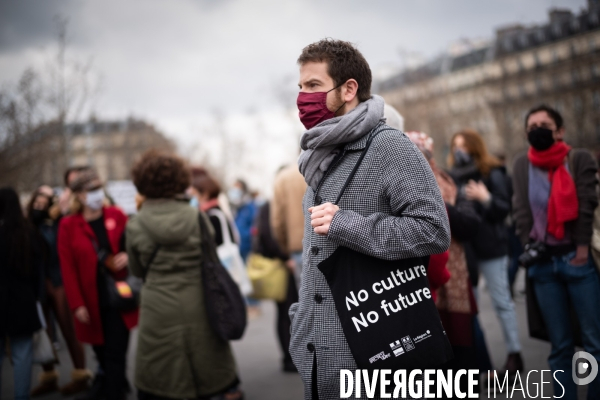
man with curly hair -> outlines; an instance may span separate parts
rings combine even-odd
[[[300,300],[289,309],[292,322],[291,354],[304,382],[306,399],[338,399],[340,395],[340,369],[356,370],[357,366],[345,337],[329,286],[317,266],[341,246],[381,259],[393,260],[426,256],[447,251],[450,241],[449,225],[443,200],[430,167],[422,155],[403,133],[385,125],[383,99],[370,93],[372,78],[370,68],[362,54],[349,42],[325,39],[304,48],[298,60],[300,69],[298,104],[300,120],[306,128],[301,140],[302,153],[299,158],[299,167],[308,185],[303,202],[305,222]],[[369,139],[375,133],[374,140],[338,204],[333,204],[358,160]]]

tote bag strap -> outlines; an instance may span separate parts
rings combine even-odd
[[[160,244],[157,244],[154,248],[148,261],[148,262],[145,267],[142,267],[142,279],[144,283],[146,279],[146,277],[150,269],[150,267],[156,256],[161,246]]]
[[[215,209],[211,209],[206,213],[210,216],[214,216],[218,218],[220,222],[221,229],[223,241],[223,245],[229,245],[234,243],[231,237],[229,225],[225,216],[223,212],[219,210]]]
[[[392,129],[386,129],[371,133],[366,144],[364,149],[361,154],[357,162],[353,168],[345,183],[337,197],[337,198],[334,204],[338,204],[347,188],[353,179],[365,156],[366,155],[373,140],[376,135],[382,132],[387,131],[392,131]]]
[[[207,223],[209,223],[205,213],[199,210],[198,215],[198,220],[200,228],[201,240],[201,249],[202,253],[201,257],[203,261],[220,262],[216,250],[216,244],[208,226]]]

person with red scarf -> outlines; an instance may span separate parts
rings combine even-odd
[[[533,260],[527,271],[527,293],[529,329],[532,337],[549,340],[553,346],[547,362],[555,375],[554,385],[555,395],[564,399],[577,399],[577,388],[572,378],[572,360],[576,345],[583,345],[584,349],[600,363],[600,280],[590,253],[590,244],[592,236],[593,213],[599,201],[595,190],[597,166],[593,156],[586,150],[573,149],[564,142],[565,129],[561,115],[556,110],[544,105],[529,110],[525,122],[525,126],[530,147],[528,152],[515,160],[513,179],[514,186],[513,209],[517,232],[523,244],[534,243],[543,243],[546,250]],[[600,399],[600,379],[596,379],[588,387],[588,399]],[[580,339],[571,323],[570,307],[575,311],[581,333]]]

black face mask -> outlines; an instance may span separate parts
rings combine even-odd
[[[528,141],[533,148],[540,151],[546,150],[554,144],[553,131],[549,129],[540,127],[527,132]]]
[[[46,210],[38,210],[34,209],[33,211],[32,209],[32,221],[36,226],[41,224],[43,221],[49,217],[48,211]]]
[[[467,153],[461,150],[456,150],[454,151],[454,155],[455,165],[459,167],[460,167],[468,165],[472,162],[472,157]]]

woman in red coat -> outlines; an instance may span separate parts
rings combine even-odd
[[[118,399],[125,398],[125,390],[128,386],[125,373],[126,357],[129,338],[129,330],[138,323],[138,310],[122,313],[109,304],[106,278],[109,273],[116,279],[123,279],[127,274],[128,255],[124,251],[124,233],[127,217],[116,207],[104,207],[104,194],[101,181],[92,169],[81,173],[71,186],[74,196],[75,213],[61,220],[58,235],[58,249],[65,290],[70,308],[74,314],[76,335],[79,341],[92,345],[103,373],[97,376],[91,389],[85,399],[97,399],[101,398]],[[98,255],[103,253],[109,256],[100,261]]]

